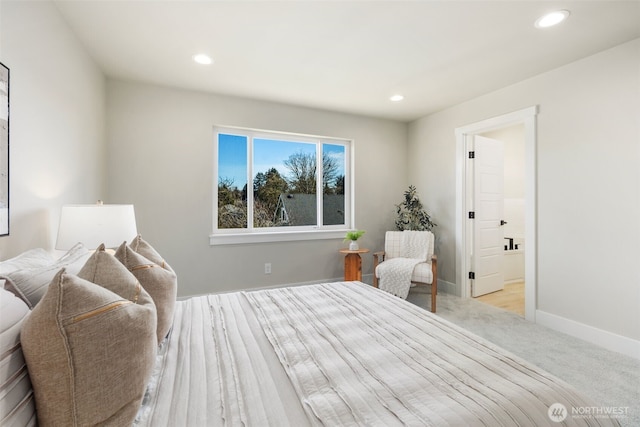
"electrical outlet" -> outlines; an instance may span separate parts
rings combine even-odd
[[[264,266],[264,273],[267,274],[271,274],[271,263],[265,263]]]

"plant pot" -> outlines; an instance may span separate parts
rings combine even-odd
[[[354,251],[359,250],[359,246],[356,240],[352,240],[349,245],[349,250]]]

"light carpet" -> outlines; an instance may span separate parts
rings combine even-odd
[[[565,381],[603,407],[628,408],[626,414],[617,418],[622,426],[636,427],[640,426],[640,360],[638,360],[530,322],[518,315],[469,298],[463,298],[440,292],[437,298],[437,315],[454,323],[492,342],[534,364]],[[430,289],[422,286],[412,288],[407,300],[426,309],[430,309]]]

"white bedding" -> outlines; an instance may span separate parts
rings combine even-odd
[[[198,297],[178,303],[172,332],[158,359],[156,386],[152,387],[137,424],[154,426],[163,425],[200,426],[211,425],[250,426],[361,425],[472,426],[553,425],[547,412],[553,404],[562,403],[570,412],[572,407],[595,406],[562,381],[488,342],[405,301],[358,282],[342,282],[327,284]],[[618,425],[615,420],[572,418],[569,414],[564,425]]]
[[[284,370],[259,325],[245,296],[239,293],[197,297],[177,302],[173,328],[158,357],[158,361],[148,398],[143,404],[136,425],[147,426],[255,426],[278,425],[303,426],[311,424],[301,406]]]

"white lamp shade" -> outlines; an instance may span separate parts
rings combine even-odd
[[[62,207],[56,246],[57,250],[68,250],[80,241],[89,249],[95,249],[104,242],[106,248],[118,247],[122,242],[132,240],[137,234],[134,206],[130,205],[66,205]]]

